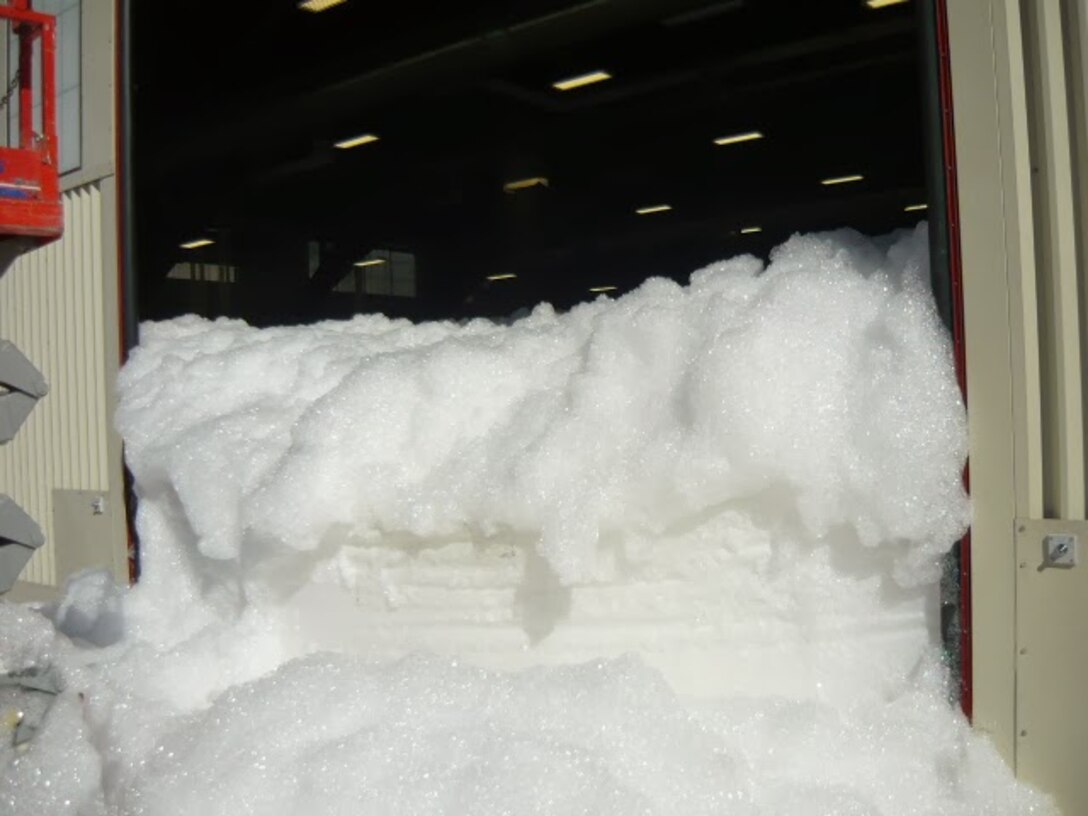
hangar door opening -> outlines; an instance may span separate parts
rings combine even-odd
[[[184,314],[240,318],[255,326],[295,324],[372,312],[416,320],[515,319],[543,301],[563,311],[595,298],[621,296],[655,275],[686,283],[692,271],[723,258],[749,254],[763,259],[793,234],[845,228],[880,236],[930,219],[934,286],[944,319],[951,326],[954,305],[945,209],[945,161],[936,3],[898,0],[834,0],[817,4],[778,0],[475,3],[453,15],[435,15],[427,4],[283,1],[188,5],[184,13],[136,5],[132,15],[132,219],[134,320],[160,320]],[[965,679],[960,568],[955,553],[948,563],[941,610],[930,623],[943,637],[954,673]]]
[[[417,318],[502,317],[546,299],[560,309],[595,296],[594,288],[622,294],[652,274],[682,278],[703,264],[747,251],[761,256],[792,233],[848,226],[872,235],[910,226],[927,217],[919,8],[913,3],[668,2],[644,3],[476,3],[463,15],[434,15],[409,5],[340,4],[309,14],[295,3],[232,3],[211,28],[197,15],[134,11],[134,148],[141,319],[191,312],[237,316],[262,326],[377,311]],[[186,56],[160,47],[168,38],[190,46]]]

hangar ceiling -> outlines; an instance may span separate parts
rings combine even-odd
[[[918,222],[925,198],[916,20],[912,2],[874,8],[859,0],[726,0],[719,2],[672,0],[528,0],[463,4],[343,2],[316,14],[289,0],[134,4],[134,154],[141,317],[155,318],[188,312],[235,315],[263,325],[379,311],[416,318],[503,316],[546,299],[562,309],[594,296],[593,289],[629,290],[650,275],[685,276],[702,264],[742,252],[763,254],[794,231],[849,226],[873,233]],[[610,78],[561,91],[553,83],[602,71]],[[715,143],[755,132],[762,137]]]

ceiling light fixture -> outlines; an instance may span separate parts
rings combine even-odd
[[[618,287],[611,285],[603,286],[592,287],[587,290],[591,293],[603,293],[617,290]]]
[[[612,75],[605,71],[601,70],[595,71],[561,80],[553,83],[552,87],[561,91],[566,91],[605,81],[611,79]]]
[[[508,194],[538,186],[549,188],[549,180],[544,177],[533,177],[524,179],[508,182],[503,185],[503,190]]]
[[[375,134],[367,133],[336,142],[334,146],[339,149],[348,149],[375,142],[380,138]]]
[[[906,212],[923,211],[928,209],[928,204],[924,203],[916,204],[905,206],[904,211]]]
[[[665,204],[649,206],[636,209],[636,214],[640,215],[644,215],[670,211],[672,210],[671,205]]]
[[[751,141],[758,140],[764,138],[763,134],[759,131],[752,131],[728,136],[720,137],[714,139],[714,143],[719,146],[731,145]]]
[[[740,234],[744,235],[749,234],[754,234],[762,232],[762,227],[758,226],[753,226],[740,229]]]
[[[386,264],[387,260],[383,258],[375,258],[359,261],[354,263],[354,266],[362,268],[376,266]]]
[[[214,244],[214,240],[206,238],[200,238],[180,244],[180,247],[187,250],[197,249]]]
[[[499,281],[515,279],[518,275],[511,273],[506,273],[504,274],[499,274],[488,276],[487,279],[489,281]]]
[[[865,0],[865,4],[871,9],[878,9],[886,7],[905,3],[910,0]]]
[[[744,0],[726,0],[723,2],[713,3],[707,6],[688,12],[679,14],[662,20],[662,24],[669,27],[673,27],[695,22],[699,22],[721,14],[734,11],[744,6]]]
[[[820,184],[827,186],[862,181],[865,177],[859,174],[851,175],[829,178],[821,180]]]
[[[298,3],[298,8],[307,11],[316,13],[324,11],[328,9],[346,2],[346,0],[303,0]]]

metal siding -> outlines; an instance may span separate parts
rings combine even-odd
[[[1080,363],[1082,384],[1088,383],[1088,322],[1088,5],[1081,0],[1067,0],[1063,4],[1063,35],[1065,39],[1066,73],[1068,87],[1071,147],[1073,167],[1073,220],[1075,229],[1076,263],[1079,269],[1078,292],[1081,313],[1079,347],[1082,353]],[[1083,426],[1088,430],[1088,396],[1081,400]]]
[[[1033,22],[1026,38],[1025,74],[1029,77],[1032,152],[1035,172],[1036,236],[1041,248],[1032,274],[1040,292],[1045,293],[1038,304],[1037,341],[1042,378],[1039,388],[1044,405],[1044,426],[1049,436],[1043,450],[1044,467],[1042,519],[1085,520],[1085,474],[1088,468],[1084,443],[1088,375],[1085,345],[1088,334],[1088,267],[1088,223],[1088,112],[1086,106],[1085,50],[1088,45],[1088,14],[1081,0],[1063,0],[1036,4],[1021,0],[1025,16]]]
[[[1074,162],[1069,111],[1075,108],[1071,85],[1067,83],[1063,23],[1058,2],[1025,3],[1025,72],[1027,76],[1036,222],[1036,282],[1039,293],[1039,341],[1041,360],[1044,443],[1044,514],[1050,518],[1085,519],[1085,491],[1081,362],[1080,358],[1081,306],[1078,294],[1077,233],[1074,217]]]
[[[65,235],[60,241],[20,258],[0,281],[0,336],[15,343],[44,373],[51,388],[15,439],[0,450],[0,491],[8,494],[39,522],[48,540],[23,572],[22,580],[54,586],[58,580],[54,542],[52,495],[53,489],[109,491],[107,380],[113,372],[107,371],[105,340],[107,336],[103,247],[101,191],[97,182],[64,193]]]
[[[1052,794],[1066,816],[1088,815],[1088,779],[1085,775],[1084,743],[1088,725],[1082,702],[1084,690],[1088,685],[1088,651],[1083,647],[1088,640],[1088,561],[1084,549],[1088,544],[1088,521],[1024,520],[1017,523],[1017,690],[1017,773],[1023,780]],[[1043,538],[1050,534],[1072,534],[1078,536],[1079,564],[1072,568],[1044,567]]]
[[[1024,414],[1015,414],[1016,394],[1030,387],[1013,364],[1023,315],[1029,310],[1019,297],[1026,290],[1020,268],[1034,257],[1031,226],[1030,167],[1026,147],[1026,120],[1019,60],[1019,13],[1016,0],[969,0],[947,3],[960,218],[972,503],[973,507],[971,568],[973,725],[990,737],[1003,756],[1011,763],[1015,753],[1014,608],[1015,578],[1013,522],[1025,468],[1015,441],[1024,439],[1024,433],[1015,431]]]
[[[948,3],[963,241],[964,287],[973,509],[973,678],[976,727],[988,732],[1022,779],[1052,794],[1067,816],[1084,814],[1088,795],[1082,748],[1088,717],[1082,698],[1088,671],[1084,640],[1088,609],[1088,523],[1085,518],[1085,433],[1088,333],[1088,80],[1085,69],[1088,46],[1088,12],[1082,0],[959,0]],[[1043,534],[1072,533],[1080,537],[1081,562],[1071,569],[1040,568]]]
[[[1044,451],[1043,517],[1018,519],[1016,618],[1016,771],[1021,778],[1053,794],[1063,813],[1070,815],[1088,813],[1088,787],[1083,750],[1088,718],[1082,699],[1088,673],[1085,637],[1088,632],[1088,525],[1085,520],[1085,343],[1088,320],[1088,236],[1086,190],[1088,175],[1088,114],[1086,108],[1085,54],[1088,38],[1083,0],[1054,0],[1036,3],[1022,0],[1025,16],[1032,20],[1025,72],[1032,77],[1032,154],[1038,157],[1035,196],[1040,213],[1035,232],[1043,246],[1034,272],[1040,291],[1046,293],[1038,312],[1041,383],[1047,441]],[[1081,549],[1079,564],[1071,569],[1046,568],[1041,562],[1043,535],[1054,533],[1077,535]]]

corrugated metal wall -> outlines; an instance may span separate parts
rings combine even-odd
[[[971,565],[974,721],[994,742],[1024,780],[1053,795],[1065,816],[1088,814],[1088,783],[1084,754],[1088,712],[1082,701],[1088,684],[1088,461],[1088,39],[1088,8],[1083,0],[948,0],[949,23],[961,235],[973,516]],[[1055,536],[1075,537],[1079,564],[1054,561]]]
[[[1088,721],[1082,698],[1088,683],[1088,551],[1082,550],[1079,564],[1068,569],[1051,566],[1046,556],[1048,536],[1076,536],[1081,548],[1088,548],[1086,513],[1086,421],[1088,406],[1088,217],[1088,11],[1083,0],[1022,0],[1020,7],[1026,91],[1034,264],[1022,269],[1024,308],[1037,319],[1023,331],[1026,380],[1037,380],[1038,388],[1023,395],[1021,460],[1026,471],[1043,477],[1027,479],[1021,515],[1016,521],[1016,606],[1015,765],[1020,777],[1052,792],[1066,815],[1088,813],[1088,781],[1085,777],[1084,742]]]
[[[1086,519],[1085,407],[1086,315],[1084,262],[1088,237],[1083,180],[1088,157],[1085,153],[1085,78],[1081,32],[1087,12],[1079,0],[1022,3],[1021,16],[1032,188],[1033,236],[1035,250],[1034,285],[1024,287],[1026,306],[1037,313],[1035,331],[1025,332],[1027,366],[1038,365],[1039,391],[1026,396],[1037,403],[1030,408],[1026,450],[1028,468],[1042,471],[1042,482],[1030,486],[1028,515],[1033,518]]]
[[[105,293],[113,289],[104,285],[102,203],[101,187],[96,183],[71,190],[64,195],[65,237],[45,248],[22,256],[0,280],[0,336],[15,343],[45,375],[51,389],[12,442],[0,449],[0,490],[22,506],[41,526],[48,540],[25,569],[21,580],[50,585],[58,583],[54,546],[52,492],[54,488],[105,491],[109,489],[108,421],[107,382],[113,382],[105,360],[107,334]]]

